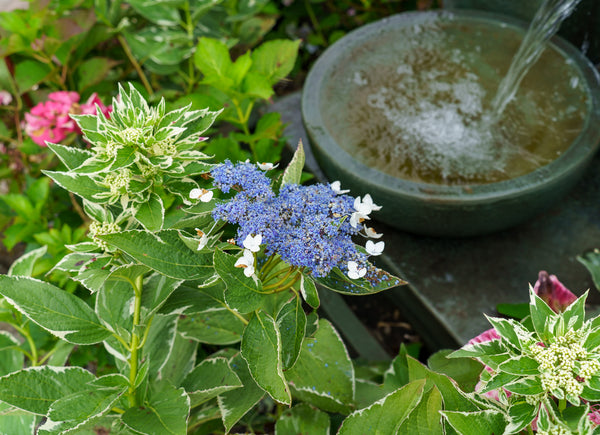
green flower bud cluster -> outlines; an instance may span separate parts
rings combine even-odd
[[[539,430],[537,431],[537,435],[572,435],[573,433],[572,431],[568,429],[561,425],[551,425],[549,429],[547,430]]]
[[[119,225],[113,222],[100,222],[94,221],[90,223],[89,230],[89,235],[96,244],[101,248],[107,251],[109,248],[105,242],[98,238],[98,236],[116,233],[122,230]]]
[[[590,405],[600,402],[600,318],[585,320],[585,302],[587,293],[574,301],[562,312],[556,312],[531,290],[530,314],[522,323],[509,319],[489,318],[494,328],[494,334],[488,333],[488,341],[473,342],[453,353],[451,357],[474,357],[488,367],[482,371],[478,393],[493,398],[493,392],[505,409],[506,420],[510,422],[512,433],[518,433],[537,420],[538,434],[592,433],[586,431],[597,424],[588,417],[591,411]]]
[[[200,163],[210,157],[197,150],[202,139],[201,134],[211,126],[219,112],[212,112],[207,109],[201,110],[191,110],[190,105],[168,112],[166,111],[164,99],[152,108],[131,84],[128,92],[119,86],[119,95],[113,101],[113,110],[109,117],[103,115],[100,111],[95,115],[77,115],[73,117],[80,127],[85,137],[92,145],[92,154],[84,163],[72,171],[76,173],[85,173],[95,181],[98,186],[108,189],[95,194],[94,199],[111,204],[133,202],[133,206],[147,202],[152,193],[170,193],[185,198],[190,189],[197,186],[190,177],[203,173],[210,169],[210,165]],[[182,193],[182,183],[188,186]],[[122,197],[127,195],[126,202]]]
[[[167,111],[164,99],[152,107],[133,86],[129,85],[127,90],[120,86],[118,95],[113,100],[113,111],[106,116],[98,109],[97,114],[73,115],[85,138],[91,145],[91,151],[54,144],[49,145],[68,168],[67,172],[45,172],[60,185],[89,202],[98,204],[121,221],[129,220],[126,227],[130,229],[142,226],[145,230],[156,231],[163,228],[165,215],[169,207],[190,203],[188,193],[199,186],[195,178],[210,171],[213,165],[206,162],[210,157],[199,150],[204,139],[202,135],[213,123],[220,111],[192,110],[190,105]]]
[[[588,352],[582,345],[584,337],[581,330],[569,330],[565,335],[559,336],[548,346],[543,346],[536,344],[529,346],[530,355],[539,365],[542,386],[545,391],[551,394],[564,397],[573,396],[580,396],[583,391],[583,381],[587,380],[600,371],[600,362],[596,361],[596,356]]]

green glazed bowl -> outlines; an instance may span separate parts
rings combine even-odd
[[[424,235],[456,237],[479,235],[507,228],[522,222],[554,204],[576,184],[600,145],[600,76],[591,63],[576,49],[567,42],[557,37],[552,39],[551,48],[559,53],[572,68],[584,87],[586,95],[586,113],[581,132],[567,149],[558,158],[532,172],[505,181],[457,186],[416,182],[392,176],[366,165],[339,145],[334,138],[337,134],[332,130],[347,128],[324,119],[323,104],[334,105],[344,100],[344,96],[331,97],[330,87],[346,65],[361,65],[361,52],[378,46],[379,38],[404,27],[419,29],[419,25],[439,18],[457,20],[466,27],[472,22],[483,23],[491,28],[495,26],[508,27],[523,35],[527,25],[501,15],[471,11],[402,13],[357,29],[335,43],[319,58],[309,73],[303,89],[302,102],[302,115],[311,148],[321,168],[330,180],[341,180],[343,188],[350,188],[354,196],[370,193],[376,203],[384,206],[374,217],[400,230]],[[397,38],[393,44],[405,44],[409,42]],[[379,68],[369,64],[363,68]]]

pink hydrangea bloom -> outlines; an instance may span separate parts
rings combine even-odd
[[[88,99],[85,103],[81,104],[79,114],[96,114],[96,106],[98,106],[103,114],[108,117],[112,110],[112,106],[105,106],[100,99],[97,93],[93,93]]]
[[[496,330],[492,328],[487,330],[475,337],[470,340],[467,344],[476,344],[490,341],[496,339],[500,339],[500,337],[496,331]]]
[[[553,311],[557,313],[564,311],[567,307],[575,301],[577,297],[561,283],[555,275],[550,275],[545,271],[539,271],[538,278],[533,288],[534,292],[543,300],[544,300]],[[487,330],[470,340],[467,344],[474,344],[489,341],[500,338],[493,328]]]
[[[596,404],[597,405],[591,405],[590,408],[591,412],[588,415],[588,417],[593,424],[597,426],[600,425],[600,405]]]
[[[81,133],[76,123],[71,119],[70,114],[92,114],[96,113],[96,103],[104,115],[108,116],[111,110],[110,106],[104,106],[96,93],[92,94],[88,100],[82,104],[78,104],[80,96],[77,92],[71,91],[59,91],[48,94],[48,101],[42,102],[32,108],[30,112],[25,114],[25,119],[26,123],[25,130],[35,143],[41,146],[46,146],[46,141],[56,143],[64,140],[69,133]]]
[[[540,271],[534,287],[534,291],[541,299],[545,301],[552,310],[558,313],[563,311],[578,298],[560,282],[555,275],[550,275],[545,271]]]
[[[0,105],[7,105],[11,103],[13,99],[12,95],[7,91],[3,90],[0,90]]]

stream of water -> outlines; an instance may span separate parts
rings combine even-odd
[[[506,106],[514,97],[518,90],[520,83],[531,67],[539,58],[550,38],[555,35],[561,24],[574,10],[580,0],[545,0],[537,11],[521,44],[518,51],[514,57],[507,73],[500,83],[498,90],[492,102],[492,119],[499,119]]]

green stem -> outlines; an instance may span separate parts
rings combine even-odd
[[[297,293],[292,287],[300,280],[301,274],[299,273],[294,276],[292,280],[288,282],[284,285],[280,286],[275,292],[282,292],[291,289],[293,289],[297,296]]]
[[[322,41],[324,46],[327,46],[327,41],[320,27],[319,21],[316,16],[309,0],[305,0],[304,2],[307,13],[315,31],[316,31],[319,37]]]
[[[530,424],[527,428],[527,431],[529,435],[533,435],[534,434],[533,429],[531,425]]]
[[[140,338],[136,331],[140,323],[143,277],[143,275],[139,275],[136,279],[133,287],[135,295],[134,305],[133,322],[131,342],[129,347],[131,351],[130,356],[130,374],[129,378],[130,384],[128,394],[129,404],[131,408],[137,405],[137,401],[135,387],[135,381],[137,376],[138,364],[138,352],[140,348]]]
[[[248,325],[249,321],[245,318],[238,312],[237,311],[230,308],[225,304],[222,304],[224,308],[237,317],[244,325]]]
[[[185,2],[185,20],[186,20],[184,28],[185,28],[189,40],[189,44],[193,49],[194,41],[194,26],[191,15],[189,1]],[[188,60],[188,68],[187,91],[188,94],[192,92],[195,81],[194,64],[193,55]]]
[[[276,255],[273,255],[264,263],[259,272],[259,276],[261,279],[261,281],[266,282],[264,279],[270,272],[279,262],[280,261],[276,261]]]
[[[8,349],[13,349],[24,354],[28,359],[33,360],[33,358],[31,354],[25,350],[17,346],[12,346],[7,348]]]
[[[53,349],[48,352],[39,360],[39,364],[42,365],[56,352],[57,348],[58,347],[54,347]]]
[[[248,135],[249,137],[250,133],[248,123],[249,115],[247,110],[245,114],[242,111],[240,104],[236,98],[235,97],[232,101],[236,110],[236,113],[238,117],[238,122],[241,127],[243,130],[244,134]]]
[[[146,90],[151,97],[154,93],[154,92],[147,78],[140,65],[135,58],[132,53],[125,39],[122,35],[118,35],[117,38],[123,49],[126,55],[133,66],[136,70]]]
[[[287,269],[281,269],[269,276],[268,273],[263,273],[261,268],[260,278],[261,276],[261,282],[266,283],[278,277],[285,273],[286,273],[286,278],[290,276],[293,272],[300,272],[296,276],[298,279],[306,267],[289,267],[289,265]],[[271,267],[268,272],[271,271],[273,267]],[[270,283],[267,287],[271,287]]]
[[[140,349],[143,348],[147,340],[149,332],[153,319],[153,317],[151,317],[148,321],[148,322],[145,329],[142,340],[139,346]]]
[[[296,267],[290,267],[287,271],[283,278],[282,278],[278,281],[276,283],[263,286],[263,290],[271,290],[279,288],[282,284],[286,282],[288,279],[297,269]],[[277,272],[271,279],[281,274],[280,272]],[[264,281],[268,283],[268,280]],[[284,270],[285,271],[280,271],[282,272],[286,271]]]
[[[566,409],[567,403],[566,399],[564,397],[563,399],[559,399],[558,408],[561,413]]]
[[[281,269],[277,271],[272,274],[265,277],[261,280],[263,283],[267,283],[284,274],[284,273],[288,275],[285,276],[289,276],[291,273],[292,268],[289,267],[285,269]]]
[[[24,352],[28,357],[31,361],[31,366],[33,367],[38,366],[38,353],[37,348],[33,339],[30,334],[29,330],[23,327],[18,326],[13,324],[12,326],[26,339],[30,348],[30,353]]]
[[[130,344],[126,342],[123,338],[118,335],[113,333],[112,336],[120,342],[124,347],[127,351],[130,351],[130,347],[129,349]]]

